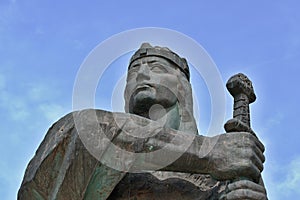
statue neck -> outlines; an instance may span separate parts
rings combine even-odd
[[[177,102],[166,114],[166,118],[165,125],[166,127],[171,128],[177,130],[179,129],[180,124],[181,120],[179,112],[179,107]]]
[[[166,127],[171,128],[177,130],[179,129],[180,122],[180,118],[178,102],[176,104],[168,108],[165,108],[158,104],[153,105],[145,114],[140,115],[144,117],[148,118],[163,124]]]

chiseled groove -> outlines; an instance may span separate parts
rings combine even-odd
[[[50,200],[56,200],[58,192],[62,184],[65,177],[66,172],[70,165],[70,164],[69,160],[71,155],[74,151],[75,147],[75,142],[78,136],[79,135],[75,132],[73,127],[71,130],[71,138],[69,143],[67,147],[66,153],[65,153],[63,161],[61,166],[57,177],[55,182],[54,189],[53,189],[51,194],[50,195]]]

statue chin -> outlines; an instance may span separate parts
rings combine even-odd
[[[141,91],[131,97],[129,104],[129,112],[134,114],[141,115],[142,113],[142,116],[147,117],[148,115],[149,110],[153,104],[154,105],[156,103],[155,96],[152,92],[148,91]]]
[[[176,100],[178,99],[170,98],[161,98],[158,100],[157,96],[152,94],[148,91],[143,91],[138,93],[130,99],[129,106],[129,113],[131,113],[146,117],[147,118],[151,118],[149,115],[151,108],[159,106],[161,110],[162,109],[166,112],[175,105],[177,101]],[[155,113],[155,108],[154,111]]]

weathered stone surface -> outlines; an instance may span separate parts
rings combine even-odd
[[[113,142],[128,151],[140,152],[149,151],[149,146],[152,146],[154,150],[162,148],[174,138],[174,134],[178,134],[180,142],[186,140],[192,136],[172,129],[161,127],[162,131],[149,139],[142,142],[123,135],[131,127],[133,131],[139,129],[137,125],[134,127],[116,126],[114,120],[121,119],[112,113],[99,110],[86,110],[67,115],[61,119],[50,128],[44,140],[37,151],[35,156],[29,164],[26,171],[23,182],[18,195],[18,199],[105,199],[112,193],[116,199],[126,197],[128,190],[122,187],[125,183],[132,182],[133,191],[139,194],[138,190],[139,186],[135,186],[136,180],[140,180],[144,177],[149,178],[149,182],[144,180],[150,187],[146,190],[145,187],[142,191],[149,191],[150,196],[151,192],[158,195],[156,190],[160,190],[171,194],[169,187],[175,189],[187,199],[192,198],[194,194],[189,194],[185,192],[187,187],[201,196],[215,198],[224,191],[224,184],[227,182],[219,182],[205,175],[196,175],[202,173],[211,174],[221,180],[232,179],[242,174],[247,177],[253,176],[250,167],[243,172],[239,172],[239,168],[240,162],[242,157],[246,161],[252,159],[242,154],[242,150],[248,146],[253,146],[256,142],[253,136],[243,133],[227,134],[223,134],[216,138],[207,138],[204,141],[204,136],[197,135],[187,150],[183,149],[180,144],[167,146],[167,151],[171,154],[182,151],[180,158],[162,170],[166,171],[183,172],[188,173],[180,176],[176,173],[163,174],[166,172],[161,172],[161,174],[139,174],[125,176],[125,172],[115,170],[107,167],[93,157],[83,144],[74,125],[73,115],[79,117],[85,125],[87,132],[92,131],[97,132],[97,134],[114,135],[112,131],[120,133],[111,138]],[[142,127],[152,121],[138,116],[119,113],[127,124],[138,124]],[[160,162],[159,158],[147,159],[135,159],[127,161],[132,165],[144,162],[145,167],[154,165]],[[96,113],[97,121],[104,126],[108,126],[98,133],[89,121],[90,117],[90,113]],[[200,148],[204,145],[203,149],[210,148],[211,144],[215,144],[212,149],[205,157]],[[248,135],[249,140],[244,145],[236,143],[243,138],[245,142]],[[181,185],[186,185],[181,191]],[[142,146],[142,148],[135,148],[135,146]],[[159,179],[167,179],[164,181],[159,181]],[[228,143],[228,148],[223,145]],[[184,198],[178,195],[179,199]],[[229,144],[237,145],[233,147]],[[170,186],[165,187],[165,183]],[[122,190],[125,194],[121,194]],[[116,129],[111,129],[111,126]],[[205,181],[198,181],[203,180],[203,176]]]
[[[75,113],[71,113],[62,118],[50,128],[34,157],[30,162],[26,170],[24,178],[20,189],[18,193],[18,199],[30,200],[37,199],[105,199],[113,188],[112,182],[114,184],[122,178],[122,173],[112,169],[108,168],[97,161],[86,149],[83,145],[76,131],[74,124],[73,115]],[[101,179],[97,178],[101,175]]]
[[[193,174],[179,173],[166,173],[158,172],[153,174],[149,173],[128,173],[116,187],[113,191],[111,195],[108,199],[111,200],[143,199],[153,199],[157,200],[176,199],[184,200],[215,199],[219,199],[222,193],[224,193],[227,183],[225,182],[222,183],[218,181],[214,180],[208,175]],[[163,174],[169,178],[166,179],[160,179],[159,173]]]
[[[82,143],[76,130],[73,118],[74,112],[62,118],[50,128],[34,157],[30,162],[28,166],[20,189],[18,195],[18,199],[105,199],[112,193],[109,199],[126,199],[135,197],[139,199],[166,199],[169,195],[174,199],[198,199],[202,197],[205,199],[218,196],[225,189],[224,184],[221,188],[221,183],[210,178],[209,175],[195,175],[180,173],[173,173],[165,174],[162,172],[154,173],[129,173],[124,177],[125,173],[110,168],[103,165],[89,153]],[[102,116],[99,118],[113,119],[112,113],[97,110],[97,116]],[[88,115],[92,110],[83,111],[83,113]],[[134,119],[140,119],[136,115]],[[129,117],[127,113],[124,117]],[[84,118],[82,113],[80,116]],[[110,124],[114,124],[111,120]],[[167,179],[162,181],[161,179]]]

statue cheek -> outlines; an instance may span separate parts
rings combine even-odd
[[[168,76],[163,79],[162,80],[161,84],[165,87],[169,89],[172,93],[177,96],[178,94],[178,85],[179,81],[177,77],[175,76]]]
[[[126,92],[131,92],[132,94],[132,91],[135,87],[136,86],[136,82],[132,81],[128,82],[127,83],[125,89],[126,90],[128,91]]]
[[[134,89],[133,84],[131,84],[127,83],[124,91],[124,97],[126,101],[128,101],[133,92],[133,87]]]

